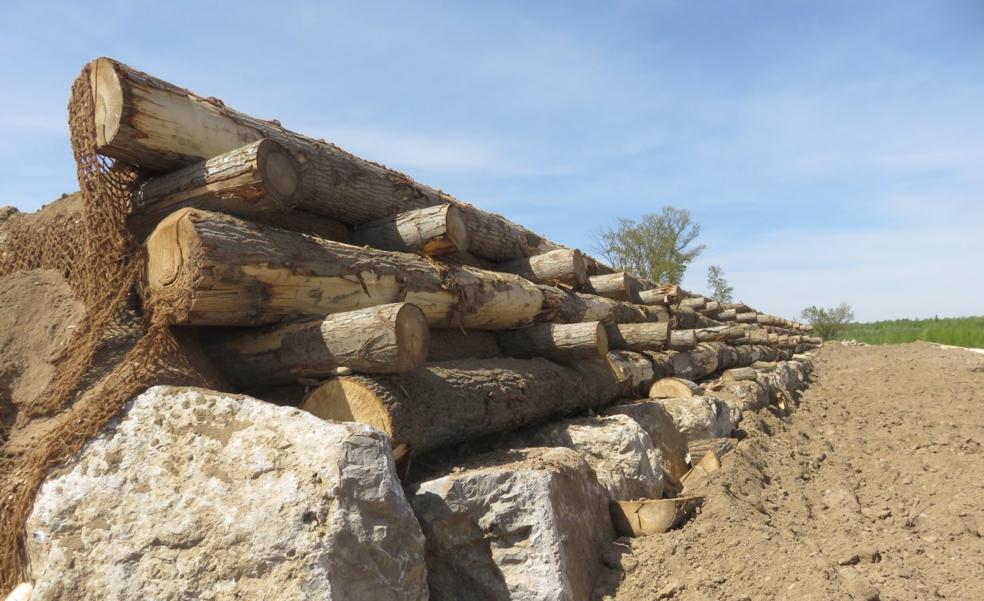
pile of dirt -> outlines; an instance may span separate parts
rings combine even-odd
[[[55,376],[57,360],[70,342],[84,310],[69,285],[60,273],[52,270],[18,271],[0,278],[0,441],[6,456],[28,446],[52,425],[53,420],[38,416],[32,405],[40,399]]]
[[[894,346],[847,347],[837,344],[825,345],[811,387],[805,392],[800,409],[789,418],[766,414],[748,415],[741,425],[749,435],[699,493],[708,496],[700,515],[682,529],[668,534],[615,542],[605,558],[611,568],[596,592],[598,598],[626,601],[661,599],[969,599],[984,599],[984,466],[981,445],[984,435],[984,357],[961,349],[942,349],[927,342]]]

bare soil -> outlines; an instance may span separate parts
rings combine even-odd
[[[741,422],[747,436],[723,462],[723,468],[697,492],[708,498],[700,513],[681,529],[662,535],[616,541],[605,556],[609,568],[597,591],[597,598],[624,601],[660,599],[698,600],[831,599],[984,599],[984,392],[984,355],[922,342],[890,346],[848,347],[835,343],[824,346],[811,384],[793,415],[759,414]]]
[[[56,419],[31,419],[31,405],[40,398],[54,377],[56,360],[70,342],[84,310],[60,272],[48,270],[16,272],[0,278],[0,445],[6,458],[28,446],[55,423]]]

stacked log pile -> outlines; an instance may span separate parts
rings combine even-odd
[[[176,327],[197,329],[207,354],[236,389],[250,391],[299,382],[309,389],[302,407],[322,417],[368,423],[390,434],[398,457],[526,426],[649,393],[655,382],[672,375],[696,381],[724,370],[787,358],[817,344],[807,327],[736,304],[725,304],[616,270],[576,249],[566,248],[500,216],[483,211],[389,169],[346,153],[333,145],[235,111],[215,99],[197,95],[109,59],[97,59],[91,66],[98,143],[101,154],[140,167],[146,175],[131,203],[129,223],[148,251],[141,297]]]
[[[179,344],[193,344],[217,386],[300,408],[327,420],[364,423],[384,433],[396,460],[371,454],[367,474],[381,462],[398,469],[428,543],[426,563],[432,594],[469,582],[506,582],[510,591],[528,586],[527,565],[541,566],[541,590],[573,582],[579,590],[569,598],[588,598],[598,548],[613,536],[606,503],[617,531],[634,536],[674,528],[701,500],[690,492],[718,463],[716,457],[738,443],[732,437],[743,413],[771,406],[776,412],[794,409],[820,342],[810,327],[735,303],[725,303],[616,269],[592,257],[332,145],[236,111],[215,98],[201,96],[105,57],[88,65],[98,153],[137,170],[138,179],[128,207],[127,226],[143,247],[143,274],[137,291],[142,308],[171,327]],[[500,552],[489,555],[484,524],[491,523],[536,524],[534,538],[499,536]],[[420,557],[399,568],[421,578]],[[377,484],[364,484],[357,492],[372,495]]]

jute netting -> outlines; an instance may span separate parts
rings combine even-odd
[[[25,219],[12,220],[5,228],[6,237],[0,257],[0,277],[19,270],[52,269],[63,273],[84,307],[84,315],[68,348],[56,360],[56,376],[42,397],[29,410],[31,418],[42,415],[57,416],[57,425],[30,449],[18,455],[3,457],[0,466],[0,595],[11,589],[27,575],[23,525],[31,510],[35,494],[49,470],[81,449],[83,445],[116,415],[125,402],[152,385],[201,383],[192,366],[187,362],[168,326],[154,319],[152,306],[135,311],[129,301],[138,281],[143,260],[141,247],[125,226],[130,196],[140,176],[135,168],[97,155],[93,97],[87,65],[74,83],[69,104],[69,126],[82,199],[82,212],[41,223]],[[101,345],[123,335],[135,340],[125,357],[93,382],[94,363]]]

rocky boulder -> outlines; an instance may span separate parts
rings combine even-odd
[[[564,420],[547,425],[520,436],[524,446],[565,447],[576,451],[594,471],[600,484],[607,489],[612,500],[627,500],[661,498],[663,491],[663,476],[659,456],[650,437],[640,424],[628,416],[618,414],[605,417],[594,417]]]
[[[247,397],[192,388],[154,387],[130,402],[119,418],[44,482],[26,526],[31,575],[36,587],[31,601],[62,599],[341,599],[418,600],[427,598],[423,537],[397,477],[387,436],[362,424],[326,422],[296,409],[280,407]]]
[[[715,397],[721,399],[733,409],[740,412],[760,410],[769,404],[769,394],[767,388],[755,380],[742,380],[740,381],[723,381],[716,384],[711,389]]]
[[[474,458],[452,472],[420,482],[411,488],[411,501],[426,536],[428,581],[432,600],[535,601],[577,601],[589,599],[595,577],[599,572],[603,547],[614,538],[608,506],[609,497],[589,466],[575,451],[563,448],[533,448],[489,453]]]
[[[686,441],[674,422],[673,418],[657,399],[648,399],[608,407],[601,411],[605,415],[624,415],[636,421],[649,436],[653,444],[662,470],[675,480],[679,480],[688,470],[687,459],[688,447]]]
[[[672,398],[655,400],[666,409],[673,419],[674,423],[686,441],[710,438],[729,437],[740,419],[740,412],[730,407],[723,401],[717,398],[709,396],[696,396],[687,398]]]

